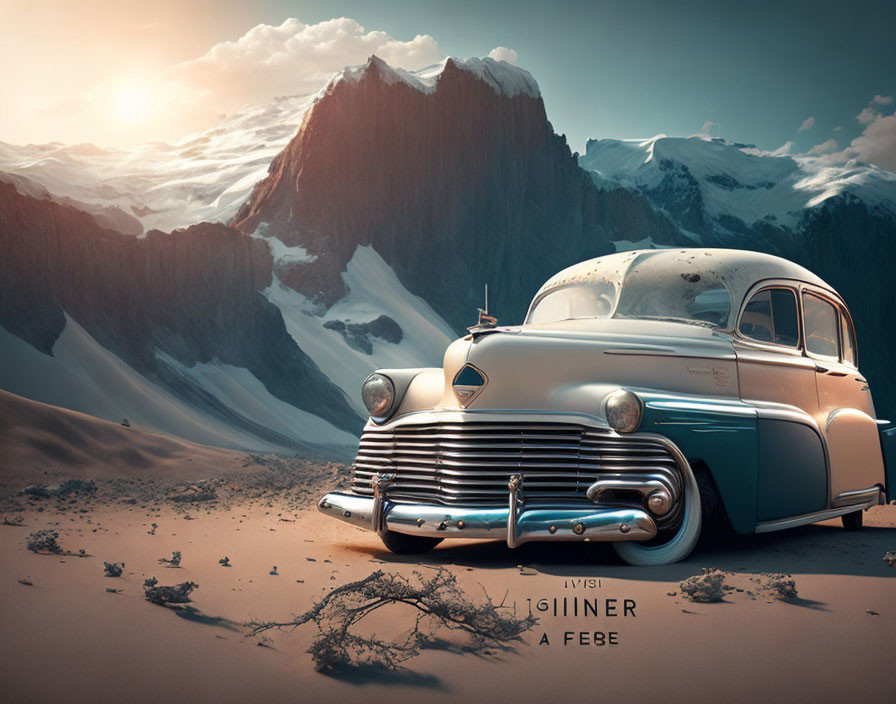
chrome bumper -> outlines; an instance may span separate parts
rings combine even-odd
[[[386,530],[412,535],[442,538],[503,539],[511,549],[530,541],[644,541],[656,536],[656,524],[646,511],[636,508],[563,507],[549,508],[525,508],[520,477],[514,474],[508,488],[508,506],[504,508],[476,508],[423,504],[394,503],[386,497],[390,477],[381,474],[382,480],[376,484],[374,498],[342,493],[328,493],[317,504],[321,512],[356,526],[379,532]]]

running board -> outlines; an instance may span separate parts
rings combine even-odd
[[[821,521],[839,517],[859,510],[863,510],[879,504],[879,489],[872,499],[865,502],[816,512],[804,515],[758,523],[755,530],[756,533],[763,533],[772,532],[814,523]]]

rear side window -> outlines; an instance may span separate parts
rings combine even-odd
[[[803,301],[804,319],[806,338],[806,349],[811,353],[822,356],[836,358],[840,357],[839,340],[839,329],[840,323],[838,310],[831,304],[817,296],[807,293],[803,293]]]
[[[856,349],[855,338],[852,326],[845,314],[841,311],[840,315],[841,327],[841,333],[843,361],[857,367]]]
[[[799,330],[796,295],[792,290],[784,288],[770,288],[758,292],[748,302],[741,317],[739,331],[745,336],[758,341],[778,344],[797,348],[799,341]]]

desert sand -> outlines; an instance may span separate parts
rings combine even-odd
[[[425,556],[401,557],[389,554],[372,534],[321,516],[313,506],[320,493],[347,480],[348,467],[331,463],[242,454],[176,441],[13,398],[0,398],[0,513],[6,521],[0,528],[0,632],[0,690],[9,702],[312,701],[608,701],[618,698],[672,701],[893,701],[892,662],[896,644],[896,573],[883,556],[896,548],[896,506],[877,507],[866,513],[864,530],[847,533],[835,520],[780,533],[705,541],[686,562],[658,568],[623,566],[606,546],[595,544],[530,544],[513,551],[496,542],[446,541]],[[512,649],[465,652],[449,632],[441,646],[427,649],[395,671],[358,668],[323,674],[316,671],[307,649],[317,634],[314,624],[251,636],[249,621],[284,621],[305,611],[334,588],[376,571],[430,577],[444,567],[470,600],[481,601],[486,595],[522,616],[532,610],[539,620]],[[680,581],[702,573],[704,567],[721,568],[728,589],[720,603],[695,603],[682,596]],[[196,582],[189,610],[165,608],[145,601],[143,583],[153,576],[163,585]],[[357,631],[391,638],[414,627],[414,613],[394,605],[373,614]],[[25,548],[28,534],[52,528],[65,554],[37,554]],[[784,600],[767,586],[772,573],[789,574],[798,596]],[[125,562],[121,577],[104,577],[104,562]],[[598,614],[570,614],[587,600],[598,605]],[[179,568],[158,561],[177,551],[182,555]],[[70,478],[89,482],[65,487]],[[627,599],[633,613],[622,614]]]

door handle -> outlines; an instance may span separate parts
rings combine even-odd
[[[820,365],[816,364],[816,365],[815,369],[817,373],[822,373],[822,374],[830,372],[828,371],[830,370]]]

